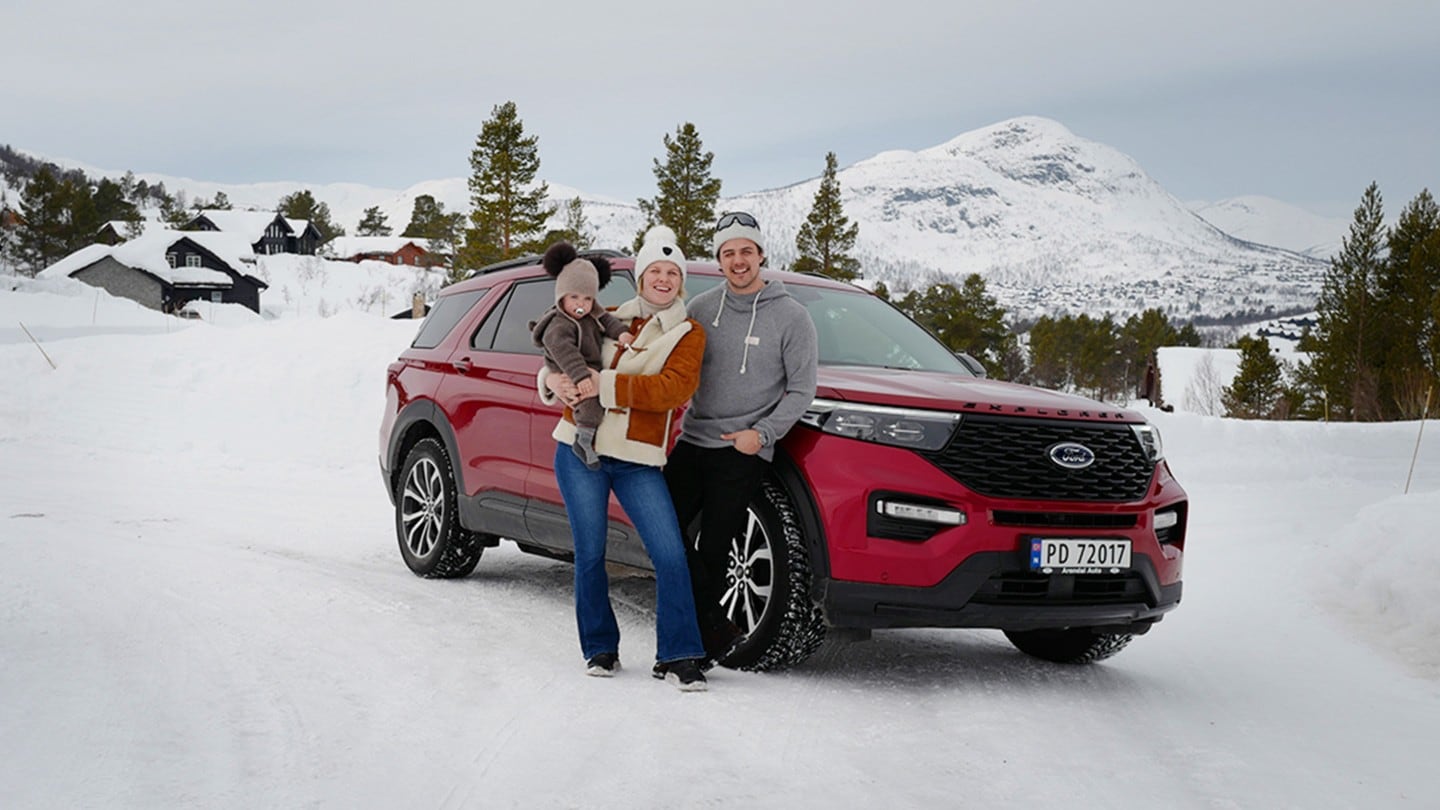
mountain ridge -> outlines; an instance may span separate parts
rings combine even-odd
[[[1026,115],[960,134],[943,143],[917,151],[886,150],[837,171],[846,216],[861,226],[854,254],[862,263],[867,282],[882,282],[896,291],[980,273],[999,302],[1018,317],[1065,313],[1126,314],[1157,306],[1177,318],[1312,306],[1326,267],[1316,256],[1269,246],[1226,232],[1163,189],[1127,154],[1077,135],[1052,119]],[[279,197],[305,187],[330,206],[335,221],[352,231],[364,209],[377,205],[397,232],[407,224],[416,195],[431,194],[449,210],[469,210],[466,178],[426,179],[399,191],[352,183],[304,184],[287,180],[235,185],[136,172],[135,176],[203,199],[223,190],[236,207],[272,208]],[[745,208],[762,219],[771,266],[784,266],[795,258],[794,237],[810,210],[819,176],[782,186],[721,199],[716,209]],[[597,244],[627,248],[645,222],[637,205],[550,182],[550,199],[559,203],[579,195]],[[1265,212],[1238,206],[1205,209],[1247,237],[1267,232],[1255,223]],[[69,160],[44,159],[101,176],[119,176]]]

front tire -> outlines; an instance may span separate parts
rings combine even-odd
[[[1047,629],[1027,631],[1005,631],[1005,635],[1016,648],[1029,655],[1056,663],[1079,665],[1094,663],[1110,658],[1125,648],[1133,638],[1133,633],[1105,633],[1096,628],[1077,627],[1079,628]]]
[[[753,670],[778,670],[800,663],[816,651],[824,640],[826,628],[822,613],[810,597],[811,574],[808,551],[794,503],[777,482],[767,479],[748,507],[745,528],[729,543],[724,591],[721,602],[726,615],[748,634],[738,648],[722,662],[725,666]]]
[[[452,466],[444,446],[436,438],[425,438],[416,443],[407,455],[401,469],[395,500],[395,518],[398,541],[402,558],[413,573],[426,578],[448,579],[468,576],[477,565],[485,546],[482,536],[466,530],[460,525],[457,504],[458,496]]]

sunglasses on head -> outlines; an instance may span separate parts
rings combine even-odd
[[[730,212],[722,215],[717,222],[715,230],[719,231],[737,223],[745,227],[758,228],[758,223],[756,219],[748,213],[742,212]]]

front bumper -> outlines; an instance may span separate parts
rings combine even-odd
[[[1182,582],[1162,586],[1153,564],[1146,556],[1136,556],[1131,570],[1121,575],[1044,575],[1030,572],[1024,555],[1010,552],[984,552],[973,555],[933,587],[919,587],[830,580],[819,596],[830,624],[836,627],[869,628],[927,627],[984,628],[1026,630],[1073,627],[1108,627],[1144,630],[1181,602]]]

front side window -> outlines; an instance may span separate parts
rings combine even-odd
[[[870,294],[792,284],[786,289],[805,306],[815,324],[819,349],[819,362],[823,365],[852,365],[938,372],[974,376],[950,350],[922,327],[890,304]]]
[[[515,284],[507,300],[490,313],[472,340],[472,347],[500,352],[527,354],[541,354],[542,350],[534,344],[530,323],[538,319],[547,309],[555,304],[555,281],[547,277]],[[629,276],[616,273],[606,287],[600,291],[599,302],[601,306],[615,306],[635,296],[635,288]]]
[[[201,257],[195,254],[188,254],[185,258],[186,267],[202,267]]]

